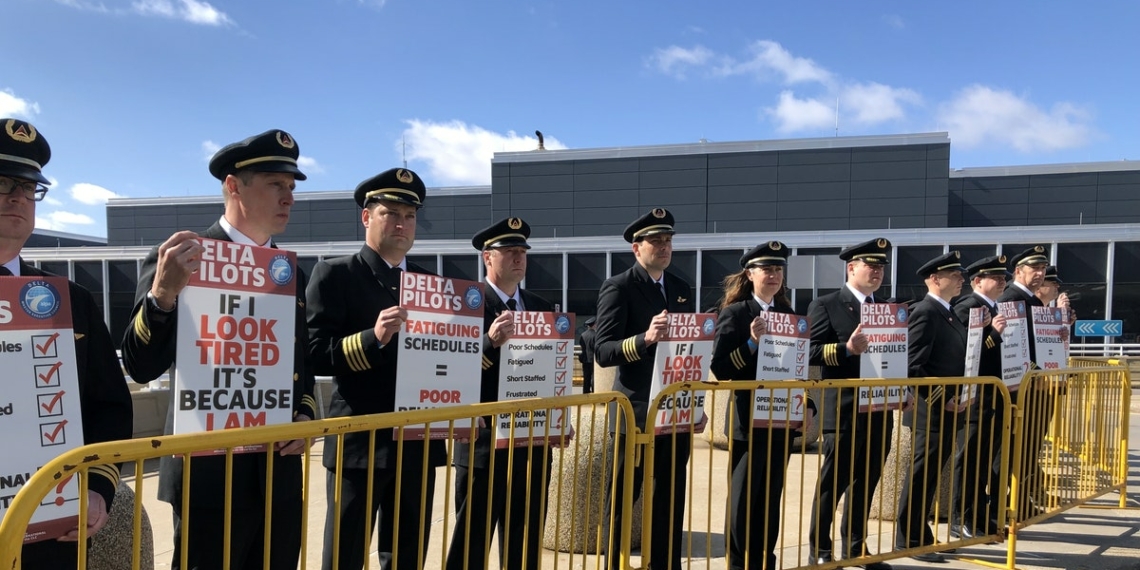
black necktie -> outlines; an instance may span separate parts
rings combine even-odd
[[[866,297],[866,303],[874,304],[875,302],[873,296],[870,296],[870,295]]]
[[[510,311],[516,311],[518,305],[516,299],[512,298],[507,299],[506,304],[507,306]]]
[[[660,291],[663,297],[667,300],[668,297],[665,291],[665,287],[662,281],[657,283],[658,284]]]
[[[5,266],[0,265],[0,276],[11,276],[14,274]]]

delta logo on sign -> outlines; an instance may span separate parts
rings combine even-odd
[[[1093,336],[1122,336],[1123,320],[1077,320],[1075,326],[1075,334],[1082,337]]]

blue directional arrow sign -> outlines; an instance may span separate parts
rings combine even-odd
[[[1120,320],[1077,320],[1075,326],[1075,333],[1077,337],[1096,336],[1101,336],[1112,337],[1122,335],[1123,322]]]

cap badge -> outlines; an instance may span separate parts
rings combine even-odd
[[[413,174],[409,171],[402,169],[398,169],[396,175],[397,178],[400,182],[408,184],[413,182],[414,178]]]
[[[780,242],[776,241],[771,241],[769,244],[769,248],[773,250],[773,251],[777,251],[781,249],[782,248],[782,244]]]
[[[998,261],[1001,263],[1006,263],[1007,259],[1005,255],[1001,255],[998,257]]]
[[[654,217],[660,219],[665,217],[667,212],[662,208],[655,208],[650,212]]]
[[[37,133],[34,126],[25,123],[17,125],[17,120],[11,119],[5,124],[5,129],[8,135],[13,139],[20,142],[31,143],[36,139]]]
[[[295,143],[291,136],[283,131],[278,131],[276,134],[276,139],[279,144],[284,148],[291,149],[295,147]]]
[[[512,218],[514,217],[508,219],[508,225],[510,229],[517,230],[522,227],[522,220],[519,218]]]
[[[1034,251],[1037,253],[1042,253],[1045,251],[1044,250],[1043,246],[1037,245],[1038,246],[1034,246]]]
[[[955,259],[960,259],[960,251],[956,250],[953,252]]]
[[[879,238],[876,243],[878,248],[884,248],[888,247],[888,242],[887,240],[883,238]]]

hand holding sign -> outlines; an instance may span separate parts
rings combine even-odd
[[[999,334],[1003,333],[1007,324],[1007,319],[1003,314],[999,314],[991,319],[991,323],[995,331],[999,333]]]
[[[665,340],[668,336],[669,323],[668,318],[668,311],[666,310],[653,317],[651,321],[650,325],[645,334],[645,340],[647,345],[656,343]]]
[[[280,456],[293,455],[299,455],[303,453],[305,445],[305,439],[296,439],[286,442],[276,442],[274,445]],[[306,414],[296,414],[293,419],[293,422],[312,421]]]
[[[86,534],[87,538],[93,536],[105,526],[109,520],[109,513],[103,496],[92,490],[88,490],[88,516]],[[77,542],[79,538],[79,529],[77,527],[58,539],[60,542]]]
[[[381,344],[387,345],[391,339],[402,327],[407,318],[407,310],[399,306],[393,306],[381,311],[377,318],[374,328],[374,333]]]
[[[867,348],[869,344],[869,341],[862,329],[862,324],[859,324],[846,344],[846,349],[849,354],[856,355],[862,354]]]
[[[492,323],[487,333],[494,347],[498,348],[505,344],[513,333],[514,325],[514,318],[511,311],[503,311]]]
[[[159,307],[165,310],[173,310],[177,297],[188,284],[191,277],[199,269],[204,248],[197,239],[199,235],[189,231],[182,231],[174,234],[157,249],[157,261],[155,278],[150,291]]]
[[[767,321],[761,317],[757,316],[753,320],[750,326],[750,330],[751,340],[757,345],[759,345],[760,339],[767,331]]]

